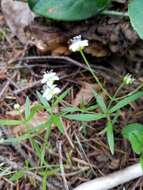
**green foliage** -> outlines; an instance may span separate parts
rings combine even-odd
[[[140,37],[141,38],[143,39],[143,1],[141,0],[130,0],[129,3],[128,8],[128,12],[130,19],[131,23],[133,27]]]
[[[37,95],[40,101],[46,110],[50,113],[51,113],[51,109],[50,104],[46,101],[45,97],[44,99],[43,96],[38,92],[37,91]]]
[[[88,18],[95,15],[107,7],[111,0],[88,0],[90,1],[84,0],[76,0],[78,1],[72,0],[28,0],[29,5],[32,10],[38,15],[50,18],[57,20],[63,20],[67,21],[82,20]]]
[[[131,123],[133,124],[129,124],[124,127],[122,131],[122,133],[124,137],[125,138],[130,142],[133,150],[136,154],[140,155],[140,162],[143,169],[143,125],[138,123]]]
[[[106,115],[105,114],[97,113],[92,113],[90,114],[68,114],[63,116],[66,118],[72,120],[81,121],[86,122],[91,121],[95,121],[106,117]]]
[[[132,146],[133,151],[137,154],[141,154],[143,151],[143,125],[138,123],[135,123],[127,125],[123,128],[122,132],[124,137],[124,138],[128,139],[130,142]]]
[[[64,134],[64,129],[62,121],[62,118],[59,116],[55,114],[53,115],[52,116],[52,120],[53,122],[58,128],[61,133]]]
[[[30,102],[29,97],[26,97],[25,110],[25,119],[27,120],[29,118],[30,114]]]
[[[119,110],[120,109],[124,107],[134,101],[138,99],[143,96],[143,92],[137,92],[124,98],[117,102],[117,104],[110,109],[110,113],[112,113]]]
[[[103,96],[102,96],[98,94],[94,91],[94,95],[96,99],[98,105],[101,111],[106,114],[107,110],[107,109]]]
[[[108,7],[112,0],[88,0],[90,1],[84,0],[76,0],[78,1],[72,0],[28,0],[28,3],[33,12],[34,12],[38,15],[46,17],[57,20],[72,21],[81,20],[86,19],[93,16],[97,14],[101,11]],[[130,21],[134,29],[143,40],[143,26],[142,22],[143,18],[143,4],[142,0],[130,0],[128,6],[128,16],[129,14]]]
[[[25,174],[23,171],[16,171],[10,178],[10,180],[14,182],[17,181],[22,178]]]
[[[110,120],[108,117],[106,130],[107,134],[107,139],[110,150],[113,155],[114,153],[114,139],[113,128],[111,118]]]
[[[23,121],[19,120],[13,120],[5,119],[1,119],[0,121],[0,125],[9,126],[14,126],[23,124]]]

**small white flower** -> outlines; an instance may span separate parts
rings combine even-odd
[[[134,79],[131,74],[129,74],[129,73],[125,75],[123,79],[124,84],[128,85],[133,83],[135,81],[135,77]]]
[[[69,47],[70,50],[74,52],[79,51],[83,49],[84,49],[84,47],[88,46],[88,40],[83,40],[81,39],[81,35],[80,35],[78,36],[77,36],[72,39],[71,40],[71,45]]]
[[[55,85],[49,85],[51,86],[46,86],[45,91],[44,89],[43,97],[46,98],[47,102],[48,101],[55,95],[60,93],[61,92],[60,88],[59,88]]]
[[[4,138],[0,138],[0,144],[3,144],[5,140]]]
[[[45,83],[49,86],[50,86],[55,82],[53,81],[59,80],[59,78],[55,72],[49,71],[51,72],[46,72],[43,76],[42,81],[41,79],[41,83]]]
[[[20,110],[20,105],[18,104],[14,104],[14,109],[16,110]]]

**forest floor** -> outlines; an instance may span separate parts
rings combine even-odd
[[[57,73],[60,78],[58,84],[64,93],[65,89],[70,89],[68,94],[56,110],[57,112],[63,107],[70,105],[81,108],[82,106],[86,109],[90,105],[94,105],[91,88],[100,91],[100,87],[96,83],[91,74],[87,69],[79,53],[71,53],[68,47],[71,38],[75,36],[80,35],[85,39],[89,40],[89,46],[85,48],[84,52],[93,69],[108,91],[113,94],[121,82],[124,75],[128,73],[132,74],[136,79],[134,84],[124,87],[117,96],[121,96],[133,91],[143,80],[143,44],[137,35],[133,30],[127,18],[101,15],[84,21],[67,23],[63,22],[58,22],[44,19],[36,18],[31,25],[24,30],[24,40],[17,32],[14,37],[5,20],[5,17],[1,10],[0,15],[0,119],[18,119],[23,116],[25,101],[27,96],[29,96],[31,107],[38,102],[36,91],[42,92],[42,85],[41,80],[44,72],[52,70]],[[44,176],[47,180],[47,184],[50,190],[61,190],[65,189],[61,172],[61,162],[64,163],[64,176],[70,190],[80,184],[96,177],[103,176],[138,162],[138,157],[133,153],[129,143],[122,137],[121,131],[127,123],[143,123],[143,114],[142,99],[131,104],[120,111],[119,118],[114,125],[115,155],[111,155],[107,142],[106,135],[102,132],[106,124],[104,120],[88,122],[81,122],[64,119],[63,122],[66,129],[66,134],[61,134],[58,129],[52,126],[52,130],[47,143],[44,158],[44,162],[41,166],[41,150],[44,149],[44,141],[45,129],[35,134],[34,141],[34,147],[29,140],[23,140],[20,144],[10,143],[0,143],[0,169],[2,174],[0,174],[0,190],[37,190],[42,189],[41,186]],[[9,127],[0,126],[0,131],[1,137],[6,139],[13,136],[19,137],[27,132],[21,125]],[[120,190],[127,189],[129,190],[142,189],[143,185],[142,177],[141,178],[119,186],[113,189]],[[31,129],[43,123],[48,116],[46,110],[41,110],[32,120],[30,124]],[[12,179],[13,172],[24,168],[32,173],[25,176],[17,177],[17,180]],[[126,10],[126,1],[115,1],[112,6],[121,10]],[[21,115],[14,110],[14,104],[19,104],[22,110]],[[81,103],[82,97],[87,104]],[[108,102],[106,95],[104,99]],[[18,176],[23,175],[18,172]]]

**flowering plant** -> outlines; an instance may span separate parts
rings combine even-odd
[[[58,88],[56,84],[53,83],[58,80],[59,80],[59,78],[55,72],[51,71],[49,72],[44,73],[43,77],[41,81],[42,84],[44,84],[43,88],[44,92],[43,91],[43,96],[47,101],[51,100],[53,96],[60,93],[61,92],[60,88]]]

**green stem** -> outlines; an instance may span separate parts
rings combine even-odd
[[[141,84],[134,90],[126,95],[116,98],[116,101],[124,98],[133,94],[138,91],[143,87],[143,83]]]
[[[103,92],[105,92],[105,93],[112,101],[112,98],[105,88],[103,86],[96,75],[95,74],[89,63],[84,54],[81,48],[80,52],[84,61],[86,64],[93,77],[96,81],[98,85],[99,85]]]
[[[100,13],[101,15],[114,16],[128,17],[129,17],[128,13],[126,12],[122,12],[109,10],[105,10]]]
[[[116,100],[116,97],[120,90],[123,88],[124,85],[123,81],[121,84],[117,89],[112,98],[110,102],[109,103],[108,108],[109,110],[112,104],[112,102]]]

